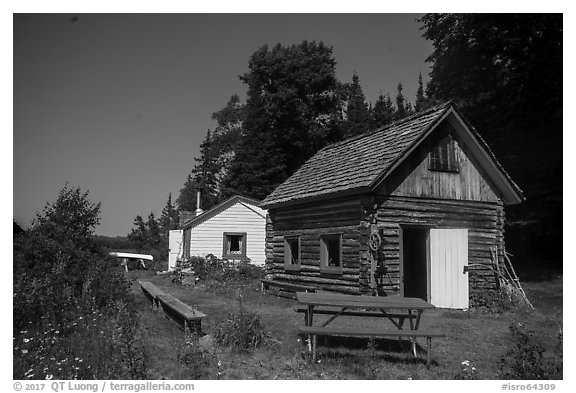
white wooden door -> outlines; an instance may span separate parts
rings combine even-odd
[[[469,307],[469,299],[468,276],[467,268],[468,264],[468,229],[430,229],[430,302],[437,307],[448,308],[465,309]]]
[[[183,255],[183,230],[169,230],[169,246],[168,265],[168,269],[171,270],[175,268],[177,259]]]

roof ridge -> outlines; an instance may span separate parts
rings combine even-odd
[[[450,100],[431,107],[415,113],[411,115],[395,121],[374,130],[368,131],[364,133],[350,137],[346,139],[330,144],[324,147],[317,152],[319,152],[340,146],[357,140],[366,137],[371,136],[377,133],[385,131],[391,128],[416,119],[438,110],[444,107],[447,107],[454,103]]]

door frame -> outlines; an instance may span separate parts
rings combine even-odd
[[[427,273],[426,282],[427,287],[426,290],[426,301],[430,301],[431,291],[431,271],[430,248],[430,229],[438,228],[438,225],[431,224],[398,223],[399,233],[399,282],[400,296],[404,297],[405,290],[404,283],[404,232],[405,229],[413,229],[426,230],[427,234],[425,246],[426,250],[426,275]]]

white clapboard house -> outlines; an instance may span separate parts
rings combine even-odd
[[[249,258],[252,264],[265,265],[265,238],[266,210],[259,208],[259,201],[237,195],[204,212],[198,209],[188,217],[181,218],[179,229],[170,231],[169,250],[169,269],[174,269],[179,258],[188,258],[192,256],[205,257],[210,254],[222,259],[235,260]]]

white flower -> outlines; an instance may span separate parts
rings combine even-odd
[[[28,352],[28,350],[24,349],[22,351],[23,354],[27,354]]]
[[[466,360],[461,363],[461,364],[465,366],[469,366],[469,363],[471,363],[467,360]]]
[[[51,374],[47,375],[46,375],[45,379],[47,380],[51,380],[53,377],[53,375]]]
[[[26,343],[28,343],[30,340],[26,338],[25,338],[22,340]]]

